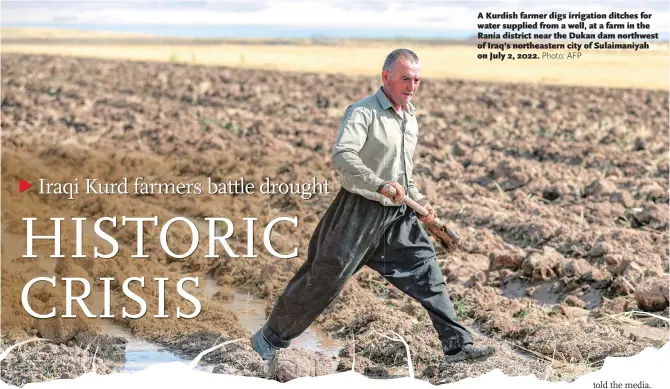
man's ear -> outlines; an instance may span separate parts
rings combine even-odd
[[[389,79],[389,71],[387,70],[383,70],[382,73],[382,80],[384,81],[388,81]]]

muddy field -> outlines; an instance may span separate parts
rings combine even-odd
[[[358,273],[313,326],[342,346],[337,355],[295,347],[281,354],[277,364],[269,367],[250,348],[243,308],[233,309],[229,304],[240,291],[268,310],[305,257],[309,237],[340,187],[329,160],[341,115],[350,103],[377,90],[378,79],[341,76],[2,54],[2,349],[30,337],[44,339],[22,345],[2,361],[2,381],[14,384],[78,376],[96,366],[97,373],[112,373],[114,364],[124,359],[127,340],[108,332],[109,324],[122,328],[138,339],[153,342],[187,359],[222,341],[243,339],[203,358],[211,371],[287,381],[299,376],[324,374],[350,369],[379,378],[408,374],[404,345],[386,339],[394,330],[409,343],[417,377],[434,383],[451,382],[500,368],[508,375],[534,374],[548,380],[570,380],[598,368],[607,356],[628,356],[668,342],[668,324],[641,311],[668,317],[668,91],[628,90],[424,80],[414,103],[419,110],[420,140],[415,157],[417,183],[443,218],[461,234],[463,245],[456,253],[439,252],[439,261],[458,313],[480,341],[498,346],[496,355],[481,363],[442,364],[438,339],[424,310],[367,268]],[[305,199],[292,194],[207,194],[207,181],[226,182],[242,178],[259,186],[267,176],[274,182],[330,182],[330,193]],[[204,183],[202,194],[82,194],[86,177],[109,183],[139,178],[148,183]],[[200,232],[196,252],[184,259],[170,257],[161,248],[160,231],[166,221],[179,215],[195,221]],[[93,291],[86,302],[94,314],[104,313],[104,277],[112,278],[109,319],[87,318],[75,303],[76,319],[61,318],[65,308],[65,276],[90,279]],[[24,258],[27,217],[35,217],[34,232],[53,235],[53,217],[65,218],[61,227],[63,258],[53,258],[53,241],[40,240],[33,243],[37,258]],[[234,257],[218,246],[219,258],[209,258],[207,217],[226,217],[236,228],[229,241]],[[176,310],[189,315],[195,306],[177,293],[177,280],[191,276],[210,282],[209,292],[198,295],[202,312],[194,319],[177,319]],[[34,319],[21,306],[21,290],[32,277],[57,274],[56,288],[42,282],[31,289],[30,305],[41,314],[56,306],[58,318]],[[276,251],[287,254],[297,246],[300,256],[290,259],[274,258],[263,245],[263,228],[276,217],[298,217],[298,227],[279,222],[270,237]],[[94,248],[109,254],[111,245],[94,234],[94,223],[100,217],[117,217],[116,229],[106,222],[101,227],[118,241],[118,254],[111,259],[93,258]],[[191,245],[191,232],[183,222],[169,228],[166,240],[175,252],[185,253]],[[144,276],[146,284],[133,283],[129,288],[147,302],[146,314],[138,319],[122,319],[123,310],[135,315],[140,307],[122,292],[125,279]],[[74,182],[80,181],[80,195],[39,195],[40,178],[52,183]],[[142,237],[146,258],[131,258],[138,250],[136,223],[121,225],[121,217],[159,217],[158,227],[146,222]],[[256,217],[253,239],[256,257],[247,259],[247,217]],[[81,251],[88,258],[77,258],[76,226],[72,217],[83,217]],[[18,178],[35,185],[24,193],[17,193]],[[160,296],[165,296],[165,318],[158,318]],[[167,277],[163,295],[154,277]]]

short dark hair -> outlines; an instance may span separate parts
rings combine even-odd
[[[401,48],[394,50],[388,54],[384,63],[382,70],[386,70],[391,71],[393,67],[398,60],[403,59],[413,64],[420,62],[418,56],[412,51],[408,49]]]

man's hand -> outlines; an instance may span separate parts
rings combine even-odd
[[[424,201],[421,205],[430,213],[426,216],[423,216],[417,213],[418,218],[422,223],[427,224],[433,223],[437,217],[436,213],[433,209],[428,203]]]
[[[379,187],[378,192],[384,196],[392,200],[396,205],[402,202],[405,196],[405,191],[403,187],[397,182],[393,182],[387,181],[389,182],[385,182]],[[393,187],[396,192],[394,197],[386,190],[384,188],[385,185],[389,185]]]

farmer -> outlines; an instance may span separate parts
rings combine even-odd
[[[310,325],[337,296],[351,276],[366,265],[378,272],[396,287],[422,304],[427,311],[442,344],[447,363],[488,356],[495,351],[491,346],[475,346],[470,332],[459,323],[444,282],[444,278],[435,258],[435,248],[420,222],[429,223],[436,217],[435,212],[417,188],[412,176],[413,164],[412,157],[419,138],[415,107],[409,102],[417,91],[420,81],[421,66],[415,53],[406,49],[397,49],[387,56],[381,73],[383,84],[377,92],[351,105],[346,109],[332,153],[332,163],[341,175],[341,189],[314,231],[309,244],[307,258],[276,302],[267,322],[250,340],[254,349],[265,360],[273,359],[279,348],[285,348]],[[430,213],[423,218],[402,202],[406,195],[423,205]],[[385,184],[395,187],[396,195],[392,196],[383,188]]]

